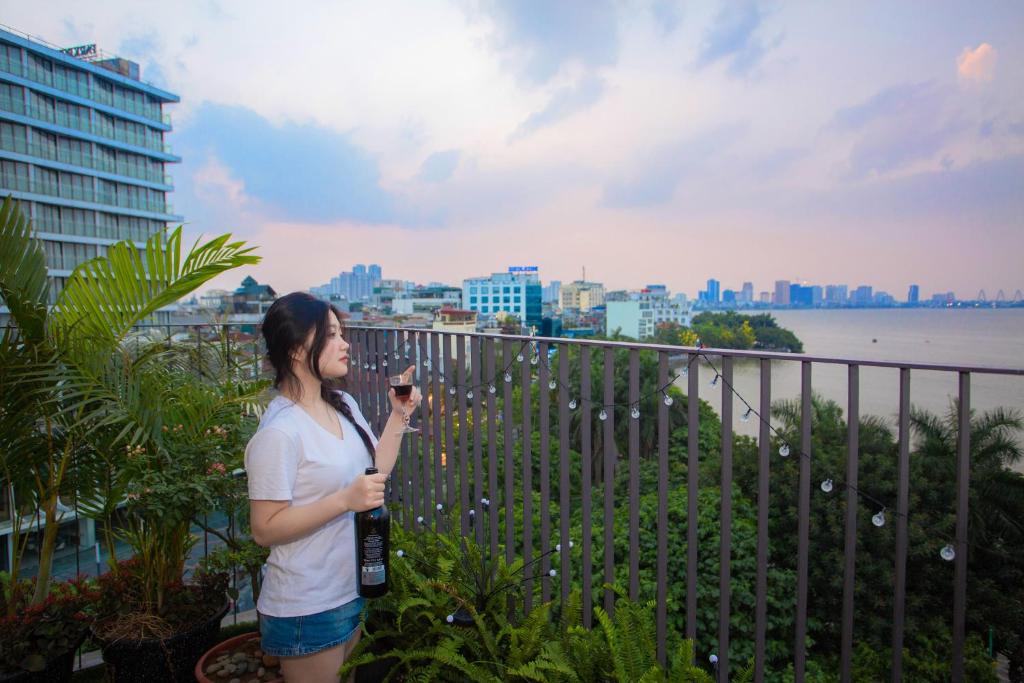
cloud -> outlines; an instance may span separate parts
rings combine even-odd
[[[520,76],[535,84],[545,84],[568,63],[579,63],[588,69],[612,65],[617,61],[619,46],[618,6],[611,0],[565,0],[554,2],[547,0],[525,0],[514,2],[502,2],[498,0],[483,0],[478,6],[481,12],[490,17],[496,30],[496,47],[511,59]]]
[[[417,179],[425,182],[436,183],[444,182],[452,177],[459,163],[461,153],[457,150],[447,150],[431,154],[423,163],[418,174]]]
[[[318,126],[289,123],[274,125],[250,110],[240,107],[206,104],[199,109],[186,126],[175,134],[176,148],[186,159],[216,157],[244,186],[248,194],[258,198],[280,217],[296,220],[323,222],[347,219],[378,224],[396,219],[395,199],[380,186],[378,166],[373,158],[344,135]]]
[[[719,61],[729,61],[728,72],[735,76],[745,75],[758,65],[766,53],[781,43],[781,38],[776,38],[771,44],[765,45],[755,34],[761,26],[765,16],[757,5],[751,2],[737,4],[729,4],[719,12],[710,28],[706,31],[698,52],[696,63],[697,68],[706,67]]]
[[[977,82],[988,82],[993,80],[996,60],[996,50],[989,43],[981,43],[976,49],[965,48],[957,58],[957,74],[963,80]]]
[[[680,25],[682,19],[682,10],[678,3],[671,0],[655,0],[651,4],[650,10],[657,24],[665,36],[671,33]]]
[[[743,126],[733,124],[721,126],[688,139],[657,148],[639,161],[635,170],[626,178],[614,180],[605,186],[603,198],[603,205],[614,208],[641,208],[667,204],[674,196],[680,183],[687,178],[707,175],[708,169],[717,159],[743,132]]]
[[[606,85],[603,79],[589,75],[575,85],[562,88],[556,91],[545,108],[530,115],[517,129],[511,137],[517,139],[530,134],[540,129],[553,125],[577,112],[585,110],[600,100],[605,91]]]

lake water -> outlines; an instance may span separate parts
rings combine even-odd
[[[793,331],[803,341],[805,354],[867,360],[1017,368],[1024,368],[1024,308],[1010,309],[888,309],[782,310],[771,312],[780,325]],[[896,425],[899,369],[860,367],[860,415],[877,415]],[[1024,412],[1024,376],[999,376],[974,373],[971,377],[971,405],[977,412],[998,407],[1011,407]],[[911,371],[911,404],[939,414],[947,412],[957,391],[957,372]],[[815,363],[812,369],[812,384],[814,391],[847,409],[847,366]],[[800,398],[800,362],[772,362],[772,399]],[[756,408],[760,395],[758,362],[754,361],[735,362],[733,386]],[[700,395],[720,412],[722,403],[721,383],[713,389],[709,384],[715,372],[702,366]],[[758,430],[756,418],[742,423],[743,404],[734,397],[735,431],[755,436]],[[686,378],[680,378],[677,383],[685,392]]]

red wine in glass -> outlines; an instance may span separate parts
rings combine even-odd
[[[412,378],[403,374],[389,377],[389,384],[394,389],[396,397],[404,401],[408,401],[408,399],[411,395],[413,386],[412,382]],[[410,417],[410,413],[407,412],[404,416],[404,424],[403,433],[412,433],[420,431],[409,425]]]

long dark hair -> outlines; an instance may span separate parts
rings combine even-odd
[[[344,416],[357,430],[373,461],[375,452],[371,438],[365,429],[355,420],[350,406],[337,391],[340,387],[337,382],[323,378],[319,365],[319,358],[326,342],[329,322],[328,315],[333,312],[341,325],[342,314],[336,307],[305,292],[294,292],[277,299],[266,312],[262,325],[262,333],[267,347],[267,359],[275,371],[274,387],[280,389],[284,384],[301,390],[300,382],[292,369],[292,357],[296,350],[302,347],[312,330],[313,336],[307,355],[307,365],[311,373],[320,380],[320,394],[322,398]]]

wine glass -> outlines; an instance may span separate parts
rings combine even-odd
[[[405,374],[389,376],[389,385],[394,389],[396,397],[402,401],[407,403],[411,396],[413,386],[412,377]],[[401,433],[415,433],[421,430],[410,426],[411,411],[403,411],[403,415],[404,425]]]

